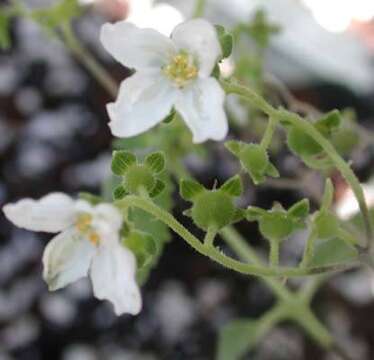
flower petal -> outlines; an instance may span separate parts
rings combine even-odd
[[[171,40],[153,29],[141,29],[129,22],[125,21],[120,21],[114,24],[107,23],[102,26],[100,37],[102,43],[104,47],[115,59],[126,67],[138,69],[144,69],[155,68],[160,69],[169,62],[170,59],[175,52],[175,48]]]
[[[122,226],[123,218],[118,208],[110,204],[104,203],[94,206],[94,212],[95,222],[99,222],[106,226],[109,231],[113,233],[118,233]]]
[[[111,121],[109,125],[114,136],[121,137],[129,137],[137,135],[148,130],[160,122],[170,113],[176,97],[176,90],[165,77],[160,74],[146,72],[137,72],[129,78],[122,82],[117,100],[113,103],[107,105],[107,110]]]
[[[70,226],[74,221],[75,214],[74,207],[74,201],[68,196],[62,193],[52,193],[43,197],[39,200],[23,199],[15,203],[8,204],[3,207],[3,211],[6,217],[17,226],[23,228],[33,231],[58,232]]]
[[[93,259],[91,269],[91,277],[95,296],[100,300],[107,299],[114,305],[115,312],[118,316],[124,313],[129,313],[134,315],[140,312],[142,305],[141,294],[135,279],[136,263],[134,255],[126,248],[119,244],[115,246],[101,246]]]
[[[73,226],[53,238],[46,246],[43,256],[43,263],[44,267],[43,272],[43,278],[47,283],[51,291],[53,291],[63,287],[87,275],[92,258],[97,249],[93,244],[81,236]]]
[[[216,62],[221,54],[221,49],[216,30],[215,30],[214,26],[204,19],[192,19],[177,26],[172,33],[171,37],[178,50],[184,50],[194,55],[198,61],[199,69],[199,75],[202,77],[209,77],[212,72]]]
[[[182,95],[178,99],[175,106],[176,110],[181,114],[185,122],[192,132],[194,143],[200,143],[209,139],[218,140],[222,140],[227,135],[228,129],[228,125],[226,115],[224,109],[224,92],[217,81],[213,78],[197,80],[192,86],[184,88]]]

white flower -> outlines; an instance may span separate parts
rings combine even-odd
[[[101,204],[94,206],[83,200],[74,200],[62,193],[52,193],[36,201],[31,199],[23,199],[15,203],[4,205],[3,210],[7,218],[19,227],[34,231],[40,231],[58,233],[46,246],[43,256],[43,276],[51,291],[59,289],[89,274],[92,282],[94,295],[99,299],[106,299],[112,302],[117,315],[124,313],[138,314],[141,309],[141,298],[139,289],[135,280],[136,264],[135,258],[131,251],[121,245],[119,232],[122,225],[122,217],[118,209],[109,204]]]
[[[167,3],[160,3],[154,4],[154,0],[129,0],[129,14],[126,20],[140,27],[145,27],[154,29],[167,36],[169,36],[174,27],[183,21],[184,17],[179,10]]]
[[[101,32],[101,40],[105,48],[112,54],[114,58],[125,66],[137,70],[134,75],[122,82],[118,98],[115,103],[108,104],[107,108],[111,121],[109,125],[113,134],[118,137],[129,137],[137,135],[151,128],[160,122],[169,114],[173,107],[182,117],[192,132],[194,143],[204,142],[208,139],[221,140],[226,136],[228,129],[227,120],[223,105],[224,101],[224,92],[215,78],[211,77],[212,71],[221,53],[221,49],[215,29],[211,24],[202,19],[193,19],[178,25],[174,30],[169,38],[151,29],[141,29],[132,24],[125,21],[103,25]]]

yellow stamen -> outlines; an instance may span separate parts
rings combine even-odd
[[[90,241],[93,245],[98,246],[100,242],[100,236],[95,232],[91,232],[88,236],[89,241]]]
[[[186,85],[190,81],[197,77],[198,73],[198,69],[194,63],[193,58],[187,54],[182,52],[175,56],[174,56],[169,64],[163,68],[163,72],[172,80],[173,80],[178,87],[182,87]]]
[[[97,232],[94,231],[92,226],[92,222],[93,218],[91,214],[85,213],[83,213],[78,215],[75,225],[76,229],[88,239],[92,244],[96,246],[99,245],[100,241],[100,237]]]

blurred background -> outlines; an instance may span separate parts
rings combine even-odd
[[[123,316],[117,319],[108,303],[100,302],[91,297],[90,283],[85,279],[55,293],[49,293],[41,277],[41,253],[50,237],[17,229],[0,216],[0,360],[22,359],[27,360],[83,360],[214,359],[218,330],[228,321],[237,316],[258,317],[275,302],[272,293],[261,282],[231,273],[197,255],[177,238],[169,243],[143,289],[144,309],[138,317]],[[39,197],[51,191],[62,191],[72,194],[82,191],[100,192],[104,181],[110,176],[111,139],[105,105],[112,98],[63,45],[43,32],[36,23],[24,18],[18,18],[10,23],[11,47],[0,53],[0,205],[24,197]],[[253,49],[253,38],[239,39],[232,58],[222,66],[222,73],[243,75],[243,66],[254,86],[259,66],[266,81],[294,104],[304,101],[322,111],[334,109],[354,109],[352,116],[361,127],[359,132],[347,132],[343,145],[351,146],[347,154],[354,162],[354,168],[365,187],[370,201],[374,201],[374,184],[370,182],[374,163],[373,138],[374,122],[374,0],[229,0],[208,0],[205,16],[213,22],[232,28],[239,23],[263,25],[255,11],[263,9],[274,33],[254,57],[241,57],[246,50]],[[355,359],[374,359],[374,279],[365,269],[335,277],[320,289],[315,300],[316,311],[334,333],[351,351]],[[176,24],[191,16],[195,1],[109,0],[80,0],[86,11],[74,24],[77,36],[118,82],[130,74],[104,51],[98,40],[100,26],[105,22],[127,18],[140,26],[152,27],[168,35]],[[268,207],[276,200],[288,205],[304,195],[317,199],[324,183],[281,147],[275,161],[283,174],[296,176],[299,189],[286,184],[277,188],[266,186],[255,189],[251,184],[246,197],[247,203]],[[272,330],[247,359],[334,359],[332,355],[327,355],[296,327],[289,323]],[[232,158],[222,155],[220,163],[193,158],[186,159],[186,163],[201,181],[209,185],[215,177],[224,178],[232,171]],[[234,123],[249,125],[238,127],[242,138],[255,140],[258,125],[253,114],[232,98],[227,105]],[[336,209],[343,217],[352,214],[355,205],[343,181],[336,175],[337,196]],[[242,229],[260,249],[264,247],[255,226],[249,224]],[[301,252],[300,239],[291,239],[291,245],[284,255],[287,262]],[[47,6],[55,2],[44,0],[24,0],[20,2],[32,8]]]

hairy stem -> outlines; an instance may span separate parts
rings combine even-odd
[[[324,150],[333,162],[342,175],[350,185],[354,193],[357,200],[364,219],[367,242],[367,247],[371,246],[373,242],[372,232],[368,208],[366,204],[363,190],[356,176],[350,167],[337,152],[333,146],[313,125],[313,124],[294,113],[284,110],[278,110],[273,107],[262,97],[250,89],[235,83],[225,81],[221,81],[221,83],[227,93],[233,93],[238,95],[246,100],[252,105],[260,109],[271,118],[275,118],[281,121],[291,124],[311,136]]]
[[[124,206],[128,207],[130,206],[139,208],[147,212],[164,223],[184,240],[199,253],[206,256],[227,268],[237,272],[249,275],[260,276],[285,277],[295,277],[306,276],[330,272],[336,272],[345,270],[357,266],[359,263],[353,262],[348,264],[306,268],[279,267],[275,269],[264,266],[244,263],[227,256],[214,247],[207,247],[181,224],[168,212],[156,205],[150,200],[145,199],[138,196],[130,195],[116,203],[119,207]]]

